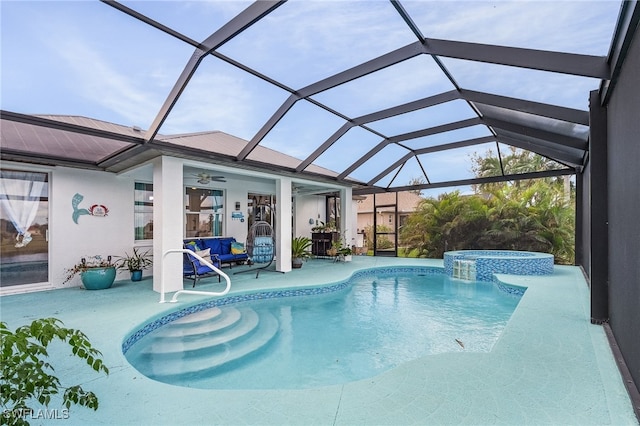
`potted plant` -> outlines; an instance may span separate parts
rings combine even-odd
[[[351,261],[353,252],[352,248],[346,244],[346,230],[343,234],[343,240],[337,240],[332,243],[332,248],[326,251],[329,256],[334,256],[338,260]]]
[[[134,248],[132,253],[130,256],[126,251],[124,256],[120,256],[116,257],[115,266],[121,270],[128,270],[131,274],[131,281],[140,281],[142,277],[142,271],[150,267],[153,262],[150,251],[148,250],[144,252],[139,252],[137,248]]]
[[[311,254],[308,249],[311,247],[312,243],[311,239],[307,237],[300,236],[293,238],[291,246],[292,268],[301,268],[303,259],[309,258]]]
[[[316,221],[317,225],[311,228],[311,231],[316,233],[325,232],[326,228],[326,226],[324,222],[320,221]]]
[[[339,249],[338,250],[338,255],[342,256],[343,257],[345,261],[350,261],[353,259],[352,258],[353,249],[347,246],[344,246]]]
[[[107,255],[106,259],[99,255],[94,255],[81,258],[80,262],[65,270],[65,279],[63,284],[69,281],[79,274],[83,285],[85,289],[90,290],[105,289],[111,287],[116,277],[116,268],[112,261],[112,257]]]
[[[341,242],[338,240],[331,242],[331,248],[329,249],[327,249],[327,255],[333,257],[337,256],[339,251],[341,247]]]

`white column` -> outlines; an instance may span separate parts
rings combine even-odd
[[[292,202],[291,179],[283,177],[276,180],[276,199],[277,203],[276,220],[276,271],[287,272],[291,271],[291,251],[292,229]]]
[[[182,248],[184,207],[183,168],[182,160],[163,156],[154,160],[153,180],[154,190],[153,229],[153,255],[154,259],[153,272],[153,290],[160,293],[163,277],[166,292],[173,292],[183,289],[182,270],[182,255],[178,253],[170,254],[163,260],[162,255],[166,250]]]
[[[356,228],[356,224],[353,223],[353,214],[352,191],[352,187],[340,189],[340,209],[341,215],[340,220],[341,238],[345,239],[344,243],[350,247],[355,244]]]

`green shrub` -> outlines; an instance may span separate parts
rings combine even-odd
[[[35,401],[47,408],[53,396],[63,390],[63,404],[67,410],[74,404],[97,410],[98,406],[98,397],[92,392],[86,391],[79,385],[63,388],[60,379],[49,373],[54,371],[53,365],[44,360],[49,357],[47,350],[48,346],[55,338],[70,345],[72,354],[84,361],[97,372],[104,372],[107,376],[109,371],[101,359],[101,352],[92,347],[86,335],[78,330],[65,328],[60,320],[53,318],[36,319],[29,325],[21,326],[12,333],[4,322],[0,322],[0,360],[2,375],[0,379],[0,402],[2,410],[1,424],[16,425],[28,425],[29,414],[35,411],[31,406]]]

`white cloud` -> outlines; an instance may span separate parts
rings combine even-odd
[[[140,88],[140,85],[122,70],[117,68],[102,56],[97,50],[90,47],[80,38],[66,39],[62,44],[58,44],[60,59],[64,60],[74,83],[74,90],[87,100],[94,102],[135,123],[146,123],[152,120],[150,105],[158,105],[159,99],[151,93]]]
[[[178,133],[211,130],[221,130],[246,139],[249,135],[246,129],[256,127],[251,121],[251,93],[247,91],[243,81],[228,75],[217,73],[201,73],[191,81],[187,89],[181,96],[163,128],[163,133]]]
[[[406,28],[390,3],[381,1],[363,2],[293,1],[285,4],[253,27],[223,47],[222,51],[273,78],[279,78],[295,89],[324,78],[412,42],[416,39]]]

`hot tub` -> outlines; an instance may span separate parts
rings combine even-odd
[[[498,273],[518,275],[549,275],[553,273],[554,258],[552,254],[535,252],[500,250],[461,250],[444,252],[444,268],[447,275],[454,278],[475,281],[493,281],[493,274]]]

